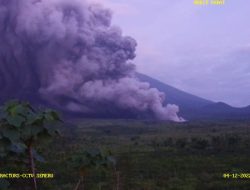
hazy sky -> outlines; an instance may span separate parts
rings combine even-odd
[[[223,101],[235,106],[243,106],[250,105],[250,26],[249,22],[250,14],[250,1],[246,0],[225,0],[225,5],[221,6],[207,5],[209,6],[198,6],[193,4],[193,0],[93,0],[90,1],[100,1],[106,7],[110,7],[114,12],[112,23],[121,27],[125,35],[129,35],[135,38],[138,42],[137,57],[134,62],[137,66],[139,72],[145,73],[178,88],[202,97],[216,101]]]

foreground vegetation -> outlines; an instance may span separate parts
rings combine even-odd
[[[250,183],[250,179],[223,178],[224,173],[250,173],[250,122],[194,122],[180,123],[127,120],[96,120],[84,119],[64,123],[64,125],[61,129],[61,135],[40,145],[37,151],[43,155],[47,162],[37,163],[37,172],[52,173],[55,175],[53,179],[38,179],[38,189],[55,190],[74,190],[75,188],[87,190],[166,190],[225,189],[249,189]],[[10,190],[16,190],[31,189],[29,180],[24,180],[16,179],[11,181]],[[23,171],[26,169],[19,165],[9,165],[4,167],[11,173]],[[86,152],[92,156],[86,157]],[[92,161],[87,161],[90,157]],[[82,183],[79,184],[79,178]]]

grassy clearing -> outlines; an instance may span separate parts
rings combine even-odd
[[[71,157],[86,149],[98,147],[104,150],[111,150],[117,161],[116,170],[110,169],[105,171],[95,170],[90,170],[85,179],[85,190],[109,190],[113,189],[128,190],[169,190],[222,189],[249,189],[250,183],[250,179],[225,179],[222,177],[223,173],[250,173],[250,122],[214,122],[172,123],[149,121],[121,120],[77,120],[78,125],[66,124],[62,131],[62,135],[44,145],[40,146],[39,151],[42,152],[47,161],[46,163],[41,163],[37,166],[39,172],[55,172],[55,179],[39,180],[38,183],[40,189],[52,190],[73,190],[78,179],[78,170],[73,167]],[[16,180],[13,184],[12,189],[21,189],[20,184],[21,182]],[[27,181],[22,183],[25,187]]]

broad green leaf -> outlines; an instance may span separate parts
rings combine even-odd
[[[7,116],[7,118],[6,119],[9,124],[18,128],[21,127],[22,124],[24,123],[25,119],[24,117],[17,115],[13,116]]]
[[[10,128],[4,128],[2,131],[2,136],[7,138],[12,142],[18,141],[20,137],[20,135],[18,131],[14,129]]]
[[[21,129],[21,138],[25,140],[31,139],[32,138],[36,138],[39,133],[40,133],[45,129],[42,126],[38,125],[39,126],[33,125],[27,125]]]
[[[58,134],[58,132],[54,126],[59,121],[61,121],[58,114],[54,110],[40,111],[36,111],[29,103],[17,101],[12,101],[5,104],[3,108],[0,111],[1,118],[0,119],[0,155],[3,159],[4,156],[9,156],[13,159],[12,155],[18,156],[16,159],[23,156],[24,153],[27,148],[25,145],[26,142],[30,142],[31,139],[35,146],[37,142],[41,143],[41,140],[45,140],[53,135]],[[40,161],[44,161],[44,159],[38,154],[35,151],[34,154],[35,158]],[[2,140],[5,143],[1,143]]]
[[[59,129],[58,131],[58,126],[56,122],[46,122],[44,128],[51,136],[59,135],[60,136],[61,135]]]
[[[4,106],[4,111],[8,112],[12,112],[11,111],[16,105],[18,105],[19,102],[16,100],[11,101],[7,102]]]
[[[62,121],[60,118],[59,114],[56,112],[52,110],[50,113],[54,120],[57,121]]]
[[[44,119],[43,115],[39,114],[29,114],[27,117],[27,125],[43,125]]]
[[[27,107],[23,106],[22,104],[18,104],[18,105],[12,107],[12,109],[10,111],[11,114],[14,115],[24,115],[24,117],[27,113],[28,115],[29,109],[28,111]]]
[[[48,121],[62,121],[60,118],[59,114],[56,112],[52,110],[46,110],[44,113],[45,119]]]

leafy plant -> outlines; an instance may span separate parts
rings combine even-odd
[[[54,126],[57,122],[61,121],[60,117],[55,111],[51,110],[37,110],[32,107],[29,103],[17,101],[12,101],[7,103],[1,108],[0,129],[0,159],[8,158],[12,157],[15,161],[16,156],[22,157],[27,155],[29,159],[29,165],[31,169],[33,176],[33,181],[34,189],[37,190],[37,186],[35,174],[35,165],[34,158],[39,161],[45,161],[35,150],[35,146],[42,141],[52,137],[54,135],[59,133]]]
[[[81,183],[84,187],[84,176],[85,178],[88,174],[90,170],[97,169],[102,170],[106,170],[111,167],[114,167],[116,163],[115,159],[114,158],[111,154],[111,152],[107,152],[107,153],[104,152],[99,149],[89,149],[73,157],[72,158],[72,162],[75,168],[76,168],[79,170],[80,178],[74,190],[78,190]]]

